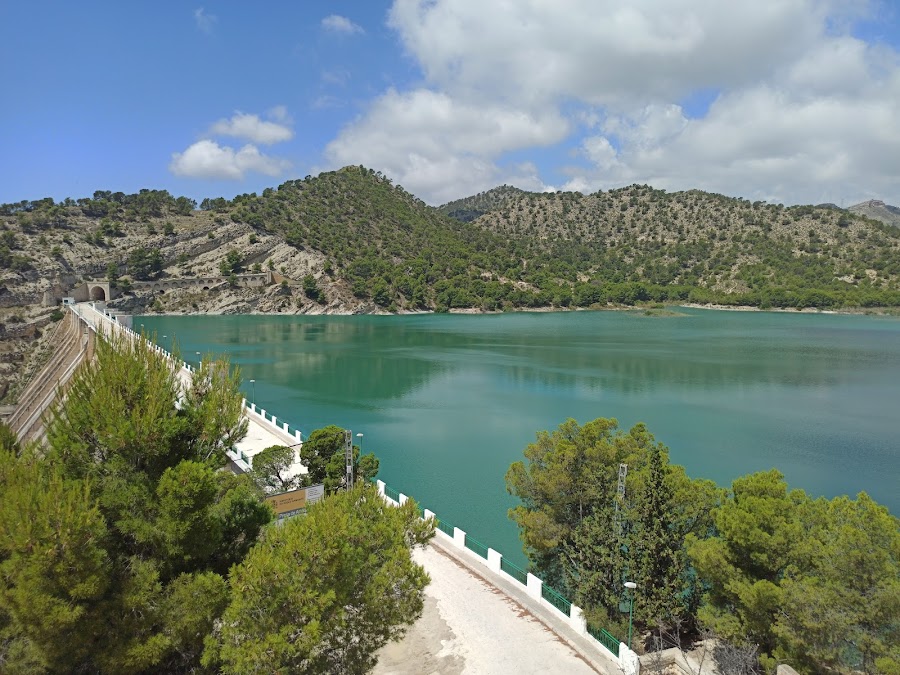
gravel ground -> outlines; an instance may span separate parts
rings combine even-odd
[[[423,615],[401,642],[388,645],[381,650],[378,664],[373,672],[377,675],[476,675],[589,674],[597,672],[568,645],[523,607],[457,561],[433,546],[414,552],[414,558],[431,574],[431,582],[427,588]]]

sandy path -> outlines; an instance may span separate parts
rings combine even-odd
[[[430,546],[413,554],[431,575],[431,582],[427,588],[423,615],[401,642],[387,645],[380,653],[379,663],[373,672],[379,675],[527,675],[564,673],[568,675],[592,674],[597,672],[572,649],[522,607],[437,548]]]

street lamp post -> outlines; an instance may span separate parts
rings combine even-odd
[[[628,648],[632,649],[632,635],[634,596],[635,590],[637,586],[636,582],[626,581],[624,584],[625,588],[628,589],[630,598],[629,613]]]
[[[360,456],[362,453],[362,439],[364,435],[363,433],[357,433],[356,436],[359,440],[358,442],[360,450]]]
[[[251,385],[252,389],[252,401],[255,405],[255,379],[250,379],[249,381]]]

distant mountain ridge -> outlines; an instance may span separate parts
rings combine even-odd
[[[880,200],[869,200],[849,207],[848,211],[877,220],[889,225],[900,226],[900,207],[889,205]]]

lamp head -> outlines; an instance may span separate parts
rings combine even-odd
[[[632,590],[636,589],[637,585],[635,582],[630,581],[626,581],[624,584],[625,588]]]

